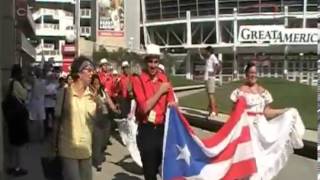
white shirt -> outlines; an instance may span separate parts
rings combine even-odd
[[[209,58],[206,59],[206,64],[205,69],[204,80],[208,80],[209,78],[209,73],[213,73],[215,71],[214,67],[215,65],[220,63],[219,61],[214,54],[211,54]]]
[[[57,93],[57,84],[53,83],[50,83],[46,85],[46,95],[55,95],[56,97]],[[45,107],[55,107],[56,103],[56,100],[52,98],[46,97],[45,98]]]

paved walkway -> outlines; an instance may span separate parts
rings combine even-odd
[[[101,172],[96,172],[93,168],[93,180],[143,180],[141,170],[138,166],[134,164],[130,157],[126,148],[121,145],[118,140],[118,136],[113,136],[111,139],[112,145],[108,147],[107,151],[106,160],[102,167],[103,168]],[[316,161],[299,156],[295,155],[292,155],[289,160],[285,168],[283,169],[275,180],[299,180],[303,179],[308,180],[316,180]],[[18,178],[7,177],[5,180],[45,180],[44,176],[43,176],[40,164],[40,157],[46,154],[47,149],[46,145],[42,145],[37,143],[33,143],[28,146],[23,152],[23,162],[24,166],[29,170],[29,174],[26,176]],[[195,127],[195,132],[201,137],[206,137],[213,134],[210,132],[196,128]]]

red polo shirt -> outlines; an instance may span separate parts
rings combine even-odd
[[[168,79],[165,74],[161,73],[157,73],[156,78],[155,76],[156,81],[154,83],[151,79],[150,76],[146,72],[142,72],[140,76],[133,76],[132,80],[133,90],[137,104],[137,111],[136,116],[138,120],[144,122],[142,123],[146,123],[149,121],[147,121],[150,111],[148,113],[144,113],[144,109],[146,108],[146,103],[149,98],[150,98],[159,90],[161,83],[168,82]],[[152,109],[156,114],[155,124],[162,124],[164,123],[167,105],[170,102],[174,102],[173,90],[170,88],[169,92],[165,94],[163,94]]]
[[[120,96],[124,98],[129,98],[129,94],[128,89],[129,83],[131,83],[131,77],[130,75],[122,74],[120,77],[119,88],[120,92]]]
[[[105,89],[104,89],[107,94],[108,92],[108,94],[111,98],[112,94],[112,89],[111,91],[113,84],[113,79],[111,74],[110,73],[100,72],[98,73],[101,84],[103,85]]]

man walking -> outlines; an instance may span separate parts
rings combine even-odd
[[[167,77],[164,73],[161,73],[158,67],[160,56],[160,50],[158,46],[154,45],[149,45],[147,48],[147,56],[145,57],[146,69],[143,70],[139,76],[133,76],[133,90],[137,104],[136,117],[139,123],[138,128],[137,142],[141,157],[143,168],[143,173],[146,180],[157,180],[157,176],[162,160],[162,148],[164,132],[164,124],[167,105],[173,105],[174,103],[173,91]]]

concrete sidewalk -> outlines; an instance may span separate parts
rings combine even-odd
[[[141,168],[140,168],[134,163],[130,157],[127,149],[121,144],[119,139],[115,136],[112,136],[111,139],[112,145],[108,146],[106,157],[106,161],[102,165],[102,172],[97,172],[93,167],[93,180],[143,180]],[[290,157],[288,162],[284,168],[280,171],[279,175],[272,180],[299,180],[303,179],[310,180],[316,180],[316,160],[309,159],[304,157],[292,154]],[[22,158],[23,165],[29,172],[29,175],[17,178],[7,176],[4,180],[46,180],[43,175],[41,166],[40,162],[40,158],[45,155],[48,149],[46,144],[33,143],[28,145],[23,151],[23,160]],[[207,137],[215,133],[197,128],[193,128],[195,132],[200,138]],[[162,180],[159,177],[158,180]]]

